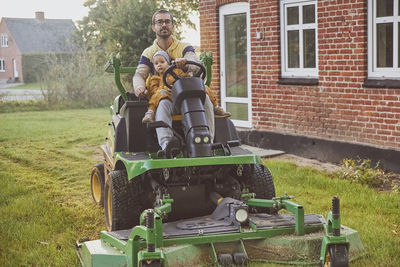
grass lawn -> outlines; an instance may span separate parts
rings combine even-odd
[[[0,117],[0,266],[75,266],[79,264],[74,245],[77,239],[87,236],[94,240],[105,227],[103,211],[92,203],[89,184],[89,176],[92,166],[101,160],[102,155],[99,147],[104,141],[107,131],[109,117],[107,109],[92,109],[88,110],[70,110],[2,113]],[[308,167],[298,167],[292,163],[271,159],[266,162],[274,178],[277,195],[282,195],[286,192],[297,197],[295,201],[305,206],[306,213],[318,213],[326,216],[331,206],[331,196],[338,195],[341,200],[342,223],[359,231],[368,255],[350,266],[397,266],[400,261],[400,194],[382,194],[368,188],[342,180],[333,179],[327,174]],[[260,263],[253,266],[268,266]]]
[[[31,89],[40,90],[41,88],[40,89],[40,84],[38,83],[25,83],[27,84],[22,84],[6,88],[9,89]]]

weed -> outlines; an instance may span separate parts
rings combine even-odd
[[[0,103],[2,103],[3,102],[5,97],[7,97],[8,94],[5,92],[0,92]]]
[[[395,184],[393,180],[396,175],[392,173],[384,171],[380,166],[380,162],[377,162],[373,167],[370,159],[359,159],[361,158],[355,159],[343,159],[339,170],[334,173],[334,177],[347,180],[374,188],[384,190],[388,189],[388,185],[391,189]]]

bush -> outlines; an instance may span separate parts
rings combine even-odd
[[[24,80],[24,83],[29,83],[38,82],[43,75],[48,71],[50,66],[47,65],[47,57],[51,57],[59,61],[66,60],[72,56],[72,52],[68,53],[46,54],[39,54],[35,53],[27,54],[23,54],[21,59],[22,63],[22,68]]]
[[[84,50],[71,55],[69,59],[63,58],[58,58],[54,55],[46,57],[46,63],[48,70],[41,78],[40,83],[44,99],[49,105],[67,104],[71,106],[88,107],[98,107],[110,104],[118,92],[113,80],[113,76],[105,73],[103,69],[96,65],[91,63],[92,61],[89,56]]]

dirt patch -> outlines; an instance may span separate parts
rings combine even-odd
[[[317,161],[319,160],[305,158],[301,157],[291,154],[282,154],[272,158],[274,159],[283,160],[291,162],[299,166],[309,166],[319,170],[324,171],[331,173],[339,170],[341,166],[332,163]]]

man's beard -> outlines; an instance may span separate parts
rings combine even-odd
[[[172,34],[170,30],[169,32],[169,30],[164,28],[165,29],[161,29],[158,33],[157,35],[161,38],[166,39],[168,39],[171,35]]]

